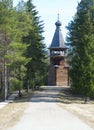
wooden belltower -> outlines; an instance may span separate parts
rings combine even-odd
[[[56,28],[52,42],[49,48],[50,52],[50,66],[48,74],[48,85],[57,86],[68,86],[69,84],[68,69],[68,65],[67,67],[65,53],[67,48],[65,46],[61,30],[61,22],[59,20],[59,16],[58,14],[58,19],[56,23],[55,22]]]

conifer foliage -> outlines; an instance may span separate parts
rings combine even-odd
[[[80,1],[82,2],[78,3],[77,12],[74,17],[74,18],[69,24],[67,28],[69,32],[68,31],[67,40],[67,46],[69,47],[68,56],[70,68],[70,77],[72,90],[73,90],[77,93],[83,94],[86,97],[90,97],[93,93],[94,95],[94,0],[82,0]]]
[[[32,21],[31,26],[33,26],[33,29],[30,30],[28,36],[24,37],[24,40],[23,41],[27,43],[29,45],[26,52],[26,57],[28,58],[32,57],[32,58],[28,64],[26,66],[27,70],[26,81],[28,81],[29,85],[31,82],[32,86],[33,87],[37,85],[41,85],[44,84],[45,79],[47,72],[46,73],[47,69],[46,71],[47,65],[46,60],[47,52],[46,54],[46,49],[43,39],[44,41],[44,38],[42,34],[44,32],[43,30],[44,26],[43,21],[40,21],[40,17],[38,15],[38,11],[37,11],[35,6],[33,5],[32,0],[28,0],[26,4],[26,10],[28,14],[29,12]]]
[[[30,77],[33,77],[38,81],[40,77],[44,77],[45,63],[45,46],[42,41],[43,39],[42,35],[41,34],[43,31],[42,21],[39,21],[39,17],[37,16],[38,12],[33,8],[35,8],[30,1],[26,2],[24,2],[21,0],[16,7],[13,7],[13,0],[4,0],[0,1],[0,98],[1,96],[5,99],[7,98],[8,94],[9,91],[10,93],[13,89],[15,90],[19,90],[19,94],[21,94],[21,89],[24,85],[25,81],[27,83],[29,78],[31,81]],[[31,5],[29,8],[29,4]]]

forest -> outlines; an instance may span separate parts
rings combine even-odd
[[[87,97],[94,97],[94,0],[82,0],[80,1],[82,2],[78,3],[77,10],[76,14],[74,16],[72,21],[68,24],[67,29],[68,29],[67,40],[66,44],[68,48],[68,62],[70,66],[70,70],[69,72],[71,84],[71,89],[74,93],[83,95],[87,100]]]
[[[44,23],[41,19],[35,5],[33,4],[32,0],[27,0],[27,3],[22,0],[18,3],[16,7],[13,6],[13,0],[1,0],[0,3],[0,98],[7,100],[6,99],[10,92],[18,90],[20,95],[22,89],[26,89],[27,93],[30,89],[35,90],[37,86],[46,85],[47,81],[47,70],[49,66],[48,57],[48,53],[44,39],[45,39],[43,35],[44,29]],[[69,71],[70,85],[72,92],[83,95],[86,99],[89,97],[94,97],[94,0],[80,0],[82,1],[78,3],[77,10],[73,18],[69,23],[67,27],[68,32],[66,36],[67,57],[67,61],[69,65]]]
[[[13,91],[14,91],[18,90],[20,95],[21,93],[21,89],[26,89],[28,93],[29,89],[36,89],[36,86],[38,86],[46,84],[47,70],[48,65],[47,58],[47,51],[46,46],[44,42],[43,31],[44,33],[44,25],[43,21],[39,15],[35,5],[32,2],[32,0],[28,0],[27,2],[22,1],[22,0],[18,3],[16,7],[13,6],[13,0],[4,0],[0,1],[0,99],[2,99],[6,100],[8,95]]]

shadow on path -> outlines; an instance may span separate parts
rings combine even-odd
[[[51,86],[47,87],[43,87],[36,93],[34,95],[31,99],[30,101],[33,102],[52,102],[50,103],[55,102],[67,104],[78,103],[76,104],[83,103],[83,97],[79,95],[76,95],[72,94],[72,93],[69,87],[56,87],[58,86],[54,87]]]
[[[30,101],[33,102],[52,102],[50,103],[55,102],[61,102],[61,99],[57,97],[60,97],[60,92],[64,90],[69,89],[67,86],[67,88],[63,87],[54,87],[50,86],[48,87],[43,87],[39,90],[41,91],[39,91],[33,95],[33,96]]]
[[[33,92],[26,94],[28,93],[23,94],[23,96],[21,97],[16,98],[15,102],[17,103],[22,102],[34,102],[32,103],[36,102],[34,103],[39,102],[48,102],[50,103],[55,102],[67,104],[78,103],[82,103],[83,99],[81,96],[72,94],[72,93],[69,87],[65,87],[51,86],[44,86],[40,88],[40,90]]]

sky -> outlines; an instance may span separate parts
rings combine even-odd
[[[42,16],[40,18],[40,20],[43,20],[44,24],[44,31],[43,35],[45,38],[44,43],[45,43],[47,47],[49,47],[52,41],[55,31],[56,28],[55,23],[56,22],[58,18],[58,13],[59,15],[59,20],[60,20],[62,24],[61,28],[62,32],[62,34],[65,42],[67,34],[68,30],[67,31],[66,27],[68,24],[72,19],[76,12],[76,7],[77,9],[78,2],[82,1],[80,0],[32,0],[33,4],[36,6],[36,10],[39,12],[38,15],[38,16]],[[14,0],[14,5],[15,5],[21,0]],[[28,0],[23,0],[26,1]]]

